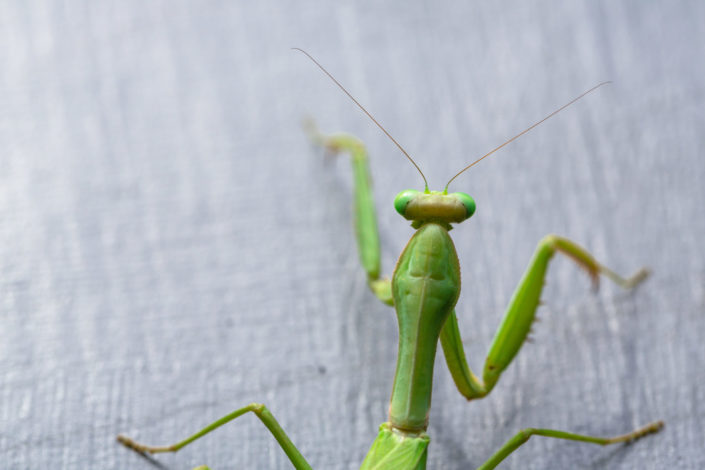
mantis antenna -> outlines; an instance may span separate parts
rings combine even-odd
[[[611,83],[611,81],[605,81],[584,92],[572,100],[551,113],[542,119],[536,122],[518,134],[514,136],[500,145],[465,167],[451,178],[446,185],[444,190],[447,194],[447,189],[451,182],[461,174],[485,158],[489,156],[526,133],[533,129],[537,126],[560,112],[580,99],[603,85]]]
[[[417,170],[423,178],[425,185],[425,191],[428,192],[428,184],[425,176],[417,164],[404,149],[390,134],[342,85],[324,67],[307,52],[300,48],[294,47],[293,50],[297,50],[304,54],[320,68],[344,93],[368,116],[401,151]]]

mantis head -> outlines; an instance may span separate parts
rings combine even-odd
[[[431,222],[439,223],[449,229],[451,223],[459,223],[471,217],[476,209],[476,204],[472,197],[465,193],[460,192],[450,193],[438,191],[430,191],[404,190],[395,197],[394,204],[396,211],[405,218],[413,221],[412,226],[417,228],[426,223]]]

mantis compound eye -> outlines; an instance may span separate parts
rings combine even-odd
[[[406,217],[406,209],[409,203],[418,196],[420,192],[416,190],[403,190],[395,197],[394,202],[394,206],[396,211],[402,216]]]
[[[474,213],[476,209],[476,204],[473,198],[469,195],[465,193],[460,192],[456,192],[449,195],[458,199],[462,204],[465,208],[467,212],[467,218],[471,218]]]

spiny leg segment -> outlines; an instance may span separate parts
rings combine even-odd
[[[535,319],[536,308],[542,303],[540,299],[549,262],[556,253],[562,254],[574,261],[590,275],[596,287],[599,282],[599,274],[604,275],[623,288],[632,288],[648,276],[647,269],[641,269],[629,278],[624,278],[597,262],[588,251],[570,240],[554,235],[548,235],[540,241],[531,261],[512,297],[503,318],[492,342],[485,363],[481,380],[474,375],[467,365],[455,313],[448,319],[441,333],[441,342],[449,369],[459,391],[469,400],[485,397],[493,389],[501,374],[508,366],[526,340]]]
[[[391,306],[393,302],[391,291],[391,281],[387,278],[380,278],[380,246],[376,214],[372,192],[372,183],[366,149],[363,142],[356,137],[349,134],[340,133],[327,135],[320,132],[311,120],[304,122],[304,127],[310,139],[315,143],[334,153],[345,152],[350,154],[353,169],[354,189],[354,223],[361,263],[367,275],[368,285],[375,295],[384,303]]]
[[[311,470],[311,467],[295,446],[272,414],[265,405],[257,403],[253,403],[245,407],[239,409],[217,420],[196,433],[181,441],[171,445],[165,446],[150,446],[139,443],[123,435],[117,437],[118,441],[127,447],[141,453],[147,453],[151,454],[169,452],[175,452],[229,422],[249,412],[254,413],[270,431],[286,454],[291,462],[297,470]],[[200,467],[199,468],[205,469],[208,467]]]

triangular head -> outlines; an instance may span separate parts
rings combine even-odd
[[[466,193],[458,192],[448,194],[446,191],[431,191],[403,190],[395,197],[394,204],[396,211],[406,219],[413,221],[412,226],[418,228],[425,223],[434,222],[443,226],[448,230],[452,229],[450,223],[459,223],[469,218],[474,214],[476,207],[474,199]]]

